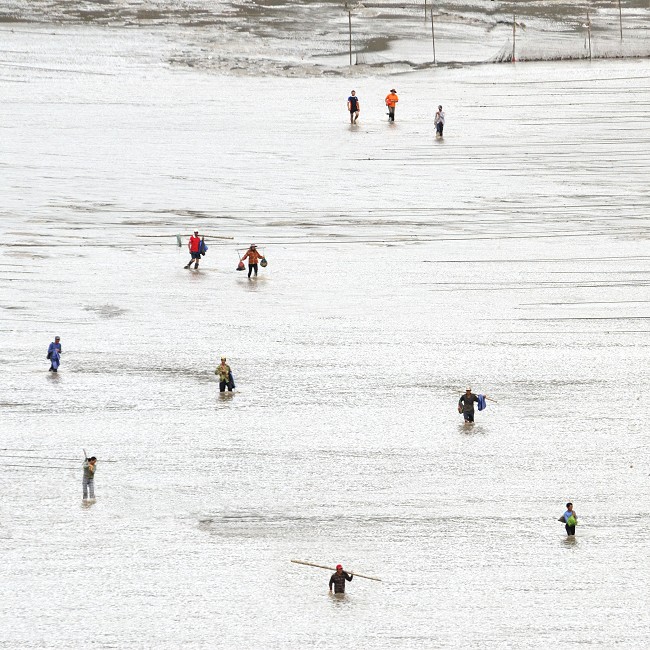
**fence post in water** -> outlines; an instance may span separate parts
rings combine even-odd
[[[618,0],[619,16],[620,39],[621,41],[623,40],[622,21],[622,17],[621,0]]]
[[[424,19],[426,25],[427,13],[427,0],[424,0]]]
[[[349,65],[352,66],[352,39],[351,18],[351,10],[348,6],[349,29]]]
[[[513,36],[512,57],[513,64],[516,60],[515,56],[516,52],[516,16],[513,12]]]
[[[433,5],[432,3],[431,12],[431,31],[432,35],[433,57],[433,63],[436,64],[436,57],[435,40],[434,19],[433,9]]]
[[[592,59],[591,38],[591,27],[589,11],[587,9],[587,20],[588,38],[589,58],[590,62]]]

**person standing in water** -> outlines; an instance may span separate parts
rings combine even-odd
[[[389,122],[395,122],[395,107],[399,100],[395,89],[391,89],[385,100],[386,105],[388,108]]]
[[[356,124],[360,111],[360,106],[359,99],[356,95],[355,90],[352,90],[347,102],[348,110],[350,114],[350,120],[351,124]]]
[[[230,366],[226,362],[226,358],[222,356],[220,365],[215,369],[215,374],[219,376],[219,382],[220,392],[225,392],[227,386],[229,393],[235,386],[233,377]]]
[[[194,270],[198,269],[199,263],[201,256],[201,240],[198,231],[194,231],[194,234],[190,238],[188,242],[188,249],[191,255],[190,262],[183,268],[190,269],[193,262],[194,262]]]
[[[47,355],[47,359],[51,361],[51,365],[48,371],[54,372],[58,372],[58,368],[60,364],[60,356],[62,353],[62,349],[59,336],[56,336],[54,341],[49,344]]]
[[[258,262],[264,257],[257,250],[256,244],[251,244],[251,245],[245,254],[240,261],[242,262],[248,258],[248,278],[250,278],[253,271],[257,278],[258,272]]]
[[[83,493],[83,500],[89,499],[95,499],[94,488],[94,477],[96,469],[97,458],[93,456],[89,458],[86,458],[83,464],[83,479],[82,483]]]
[[[565,523],[565,529],[568,536],[575,536],[575,529],[577,522],[578,518],[576,513],[573,508],[573,504],[570,502],[566,504],[567,511],[557,520],[564,523]]]
[[[343,571],[343,567],[340,564],[336,566],[336,571],[331,577],[329,583],[329,591],[332,592],[332,588],[334,585],[334,594],[341,594],[345,593],[345,581],[352,581],[353,577],[353,573],[351,571],[349,574]]]
[[[445,114],[442,109],[442,105],[439,105],[435,116],[434,123],[436,127],[437,134],[441,137],[443,136],[443,132],[445,121]]]
[[[475,395],[472,391],[471,387],[467,387],[465,393],[461,395],[458,404],[458,412],[463,414],[465,422],[470,423],[474,423],[474,403],[479,403],[479,409],[481,409],[479,396]]]

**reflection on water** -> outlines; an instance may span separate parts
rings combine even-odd
[[[352,605],[352,600],[347,592],[343,593],[336,594],[332,592],[328,592],[330,602],[335,609],[335,611],[339,608],[344,607],[348,607]]]
[[[566,536],[563,540],[563,544],[567,546],[572,548],[578,545],[578,542],[577,535],[572,535],[574,536]]]

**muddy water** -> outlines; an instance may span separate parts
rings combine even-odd
[[[71,27],[33,41],[19,30],[4,41],[12,64],[1,69],[2,189],[0,284],[0,357],[3,363],[0,480],[0,535],[5,562],[0,607],[1,647],[37,648],[126,647],[312,648],[338,643],[363,648],[613,646],[644,647],[650,638],[650,623],[642,594],[648,581],[648,456],[643,414],[648,388],[648,155],[650,99],[648,62],[510,66],[441,71],[405,77],[301,80],[218,77],[162,66],[171,46],[159,33],[91,30]],[[344,600],[327,597],[327,572],[291,565],[294,557],[382,576],[382,584],[354,579]],[[471,429],[460,422],[455,403],[466,383],[496,398]],[[198,227],[211,247],[198,272],[183,270],[187,255],[175,242]],[[270,261],[256,281],[236,272],[237,250],[257,242]],[[80,449],[99,456],[95,503],[81,504]],[[212,371],[221,353],[229,357],[238,387],[233,395],[219,396]],[[44,350],[57,333],[65,350],[59,375],[48,373]],[[361,97],[362,117],[356,128],[348,125],[344,102],[352,82]],[[571,542],[557,520],[570,498],[582,520]],[[395,125],[387,124],[381,99],[395,85],[401,97]],[[433,107],[440,101],[448,114],[444,141],[433,138]]]

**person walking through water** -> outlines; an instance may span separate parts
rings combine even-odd
[[[235,388],[234,380],[230,366],[226,362],[226,358],[222,356],[220,365],[215,370],[215,375],[219,375],[219,384],[220,392],[225,392],[227,386],[229,393]]]
[[[54,372],[58,372],[58,368],[60,364],[60,356],[62,352],[62,349],[59,336],[56,336],[54,341],[49,344],[47,355],[47,359],[51,361],[51,365],[48,371]]]
[[[257,278],[258,272],[258,262],[264,257],[257,250],[256,244],[251,244],[251,245],[245,254],[240,261],[242,262],[248,258],[248,278],[250,278],[253,271]]]
[[[201,256],[201,240],[198,231],[194,231],[194,234],[190,238],[188,242],[188,248],[191,255],[190,262],[183,268],[190,269],[193,262],[194,262],[194,270],[198,269]]]
[[[334,594],[341,594],[345,593],[345,581],[352,581],[353,577],[353,573],[351,571],[349,574],[343,571],[343,567],[340,564],[336,566],[336,571],[331,577],[329,583],[329,591],[332,592],[332,588],[334,585]]]
[[[573,508],[573,504],[569,501],[566,505],[567,510],[565,512],[558,520],[559,521],[565,523],[565,529],[568,536],[575,536],[575,529],[578,519],[577,515]]]
[[[360,106],[359,99],[356,95],[355,90],[352,90],[347,102],[348,110],[350,114],[350,120],[351,124],[356,124],[360,111]]]
[[[478,403],[479,410],[483,410],[486,405],[485,399],[491,399],[486,395],[477,395],[473,393],[471,387],[467,387],[465,393],[461,395],[458,404],[458,412],[463,414],[466,423],[474,423],[474,403]]]
[[[442,105],[439,105],[435,116],[434,123],[436,127],[437,134],[439,137],[443,137],[443,132],[445,121],[445,114],[442,109]]]
[[[94,477],[96,469],[97,458],[93,456],[89,458],[86,458],[83,464],[83,479],[82,483],[83,493],[83,500],[89,499],[95,499],[94,488]]]
[[[391,89],[385,100],[386,105],[388,108],[389,122],[395,122],[395,107],[399,100],[395,89]]]

